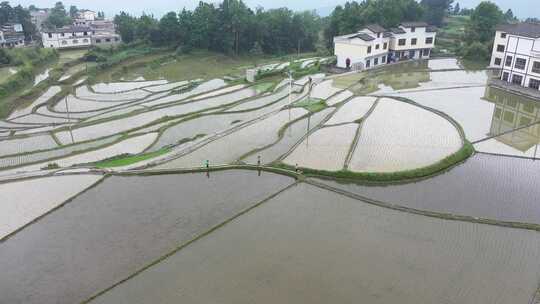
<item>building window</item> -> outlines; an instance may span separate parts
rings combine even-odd
[[[518,69],[524,70],[526,65],[526,59],[520,58],[516,58],[515,64],[515,68]]]
[[[386,63],[386,56],[382,56],[381,58],[381,62],[384,63]]]
[[[512,123],[512,124],[514,123],[515,115],[513,112],[509,111],[505,111],[504,114],[504,121],[509,122],[507,123]]]
[[[86,32],[84,32],[83,35],[86,36],[89,34]]]
[[[107,42],[111,42],[111,39],[110,38],[106,38],[105,41]]]
[[[378,50],[380,47],[380,45],[378,44],[376,44],[375,48]]]
[[[540,74],[540,62],[536,61],[533,64],[532,71],[533,73],[537,73]]]
[[[505,66],[510,67],[511,67],[513,58],[512,56],[508,56],[506,57]]]
[[[83,43],[88,43],[88,39],[84,38],[86,39],[83,39]]]
[[[428,49],[424,49],[423,52],[423,56],[429,56],[430,52],[430,50]]]
[[[540,89],[540,80],[534,79],[531,78],[529,82],[529,88],[535,89],[538,90]]]
[[[415,27],[411,27],[411,32],[415,32],[416,28]]]
[[[530,123],[532,123],[532,119],[528,117],[522,116],[521,116],[519,120],[519,125],[517,126],[522,127],[532,124]]]
[[[380,38],[381,33],[377,33],[377,38]]]
[[[501,58],[495,58],[494,63],[495,65],[500,66],[501,64]]]
[[[502,80],[505,81],[507,81],[508,83],[509,78],[509,74],[508,72],[504,72],[502,76]]]
[[[96,39],[96,43],[101,43],[101,39]]]
[[[503,45],[497,45],[497,52],[504,52],[505,48],[505,46]]]
[[[371,53],[371,48],[372,50],[371,46],[368,46],[367,51],[368,54]]]
[[[427,39],[426,37],[425,43],[428,44],[433,44],[433,37],[428,37]]]
[[[62,45],[67,45],[67,41],[66,40],[62,40],[61,44],[62,42]]]
[[[378,65],[378,60],[380,59],[376,58],[374,60],[374,66]]]
[[[77,41],[76,39],[71,42],[74,44],[78,44],[78,39]]]
[[[501,32],[500,37],[504,39],[504,37],[505,39],[507,34],[506,33],[502,33]]]
[[[411,45],[416,45],[417,43],[417,38],[412,38],[411,41]]]
[[[523,105],[523,111],[527,112],[532,114],[534,111],[534,104],[532,103],[527,103]]]
[[[499,119],[501,118],[502,111],[501,108],[496,108],[495,111],[494,116]]]
[[[513,75],[512,78],[512,83],[515,84],[520,85],[522,84],[523,76],[519,75]]]
[[[65,36],[65,33],[61,33],[60,36],[63,37]]]
[[[410,50],[409,53],[409,58],[415,58],[416,54],[415,50]]]
[[[371,65],[371,63],[369,59],[367,60],[366,61],[366,68],[369,68]]]
[[[527,65],[527,60],[526,60],[522,58],[516,58],[516,64],[513,66],[517,69],[524,70],[526,65]]]
[[[75,31],[74,33],[73,31],[72,36],[75,37],[76,35]]]
[[[51,38],[52,38],[52,33],[48,33],[48,37]]]
[[[407,45],[406,44],[406,39],[399,39],[398,41],[398,45],[401,46]]]
[[[386,50],[388,46],[388,43],[385,42],[383,45],[383,49]]]

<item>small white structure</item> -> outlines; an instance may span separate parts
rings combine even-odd
[[[77,14],[78,19],[83,19],[89,21],[93,21],[97,19],[97,13],[93,11],[84,9],[83,10],[79,10]]]
[[[495,35],[490,68],[501,68],[501,80],[525,87],[540,90],[540,24],[532,23],[519,23],[515,24],[504,25],[497,27]]]
[[[30,11],[31,21],[36,27],[37,30],[41,30],[43,24],[49,16],[49,11],[45,9],[40,9],[42,10]]]
[[[93,33],[91,28],[87,27],[71,26],[53,30],[45,30],[42,34],[42,40],[44,48],[54,48],[58,49],[73,48],[82,48],[91,46],[92,43],[91,40]]]
[[[407,22],[399,24],[399,27],[388,30],[377,24],[372,24],[367,26],[356,33],[337,37],[334,38],[334,48],[337,59],[337,66],[341,68],[351,68],[355,70],[361,70],[368,69],[383,64],[400,60],[429,58],[434,45],[436,32],[435,29],[422,22]]]

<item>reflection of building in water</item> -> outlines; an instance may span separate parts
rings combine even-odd
[[[493,87],[487,86],[485,94],[485,98],[495,104],[489,136],[495,136],[502,133],[506,133],[495,138],[498,141],[521,151],[525,152],[540,143],[540,124],[533,124],[540,120],[540,100],[535,100],[518,95]],[[517,131],[509,132],[513,130]]]

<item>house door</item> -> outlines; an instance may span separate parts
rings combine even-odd
[[[411,50],[410,52],[409,50],[409,57],[410,59],[414,59],[415,58],[415,54],[416,54],[415,50]]]

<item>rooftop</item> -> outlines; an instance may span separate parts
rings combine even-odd
[[[401,22],[400,25],[407,28],[416,27],[428,27],[428,24],[424,22]]]
[[[71,27],[66,27],[50,30],[44,30],[44,33],[63,33],[82,32],[90,32],[93,30],[89,27],[85,26],[69,26]]]
[[[375,33],[380,33],[388,31],[383,27],[377,24],[368,24],[370,25],[366,25],[365,28]]]
[[[406,33],[405,30],[404,30],[401,28],[390,28],[390,31],[395,34],[402,34]]]
[[[526,37],[533,38],[540,38],[540,23],[518,23],[516,24],[511,24],[499,25],[497,28],[498,31],[503,31],[509,34]]]
[[[376,39],[374,38],[368,34],[364,33],[357,33],[348,38],[349,39],[358,38],[365,41],[371,41]]]

